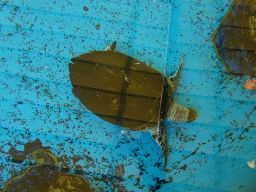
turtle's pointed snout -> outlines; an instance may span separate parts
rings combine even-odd
[[[196,120],[197,116],[197,112],[195,110],[191,109],[189,111],[188,122],[191,122]]]

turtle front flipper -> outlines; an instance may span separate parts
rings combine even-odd
[[[183,55],[181,59],[180,64],[179,63],[178,69],[174,75],[168,78],[168,80],[167,80],[170,87],[171,94],[172,93],[173,93],[177,90],[179,78],[180,77],[180,73],[183,61],[184,55]]]
[[[114,41],[110,46],[105,49],[105,51],[114,51],[116,47],[116,41]]]
[[[181,123],[190,122],[196,120],[197,116],[197,112],[195,110],[188,108],[184,107],[180,105],[175,102],[173,97],[170,93],[169,95],[170,105],[168,109],[167,115],[165,116],[165,120],[168,120]],[[170,77],[167,81],[168,81],[169,89],[171,93],[174,93],[177,89],[180,73],[183,61],[184,55],[183,56],[179,65],[178,69],[174,75]]]
[[[164,167],[165,167],[167,163],[168,153],[168,148],[167,137],[165,128],[162,124],[161,122],[157,127],[158,128],[153,129],[151,133],[153,139],[155,139],[161,148],[162,154],[164,158]]]

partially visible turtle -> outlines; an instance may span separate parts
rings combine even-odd
[[[142,62],[124,54],[114,51],[116,44],[116,40],[104,51],[95,51],[91,53],[87,53],[71,59],[74,64],[69,63],[70,78],[73,88],[73,93],[81,102],[86,108],[104,120],[132,131],[151,131],[152,136],[160,146],[165,160],[166,165],[168,153],[168,146],[165,128],[160,121],[165,120],[170,120],[176,122],[190,122],[196,120],[197,114],[195,110],[187,108],[175,103],[172,93],[176,91],[183,59],[182,58],[176,73],[168,79],[156,70]]]
[[[225,67],[227,73],[233,76],[247,76],[256,77],[256,0],[234,0],[229,10],[225,15],[223,19],[214,34],[212,39],[215,50],[218,56]]]

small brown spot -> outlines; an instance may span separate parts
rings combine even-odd
[[[169,177],[168,180],[169,182],[173,182],[173,178],[171,177]]]
[[[15,24],[17,28],[21,27],[21,25],[17,23],[15,23]]]
[[[115,176],[121,177],[124,176],[125,172],[124,165],[122,164],[115,166],[114,175]]]
[[[199,147],[195,150],[195,151],[191,153],[191,157],[193,155],[198,151]]]
[[[100,24],[96,24],[98,25],[95,25],[96,30],[99,30],[100,28]]]
[[[84,6],[83,9],[84,11],[88,11],[89,10],[88,7]]]
[[[187,166],[188,165],[185,165],[183,166],[179,169],[186,170]]]

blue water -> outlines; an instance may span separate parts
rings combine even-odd
[[[49,151],[58,158],[60,169],[72,174],[79,175],[96,191],[205,191],[255,191],[256,170],[248,166],[247,162],[256,159],[255,142],[256,99],[255,92],[243,89],[243,84],[248,77],[241,78],[229,76],[217,56],[212,43],[212,36],[231,4],[232,0],[210,0],[206,1],[192,0],[132,0],[70,1],[66,0],[38,1],[13,0],[0,3],[0,47],[1,51],[0,62],[0,109],[1,113],[0,122],[0,189],[12,178],[21,174],[30,166],[27,162],[31,160],[31,154],[26,154],[26,161],[15,163],[11,161],[10,148],[21,152],[25,150],[25,144],[39,139],[44,147],[50,147]],[[166,171],[162,167],[163,160],[160,149],[149,133],[133,132],[105,122],[87,110],[72,93],[72,86],[69,79],[68,63],[72,57],[95,50],[103,50],[116,39],[118,41],[116,50],[145,62],[167,76],[176,71],[181,57],[185,54],[178,90],[174,95],[176,102],[197,111],[199,116],[194,123],[180,124],[169,122],[164,122],[167,131],[168,143],[170,149]],[[99,31],[94,27],[100,23]],[[84,5],[89,11],[83,10]]]

